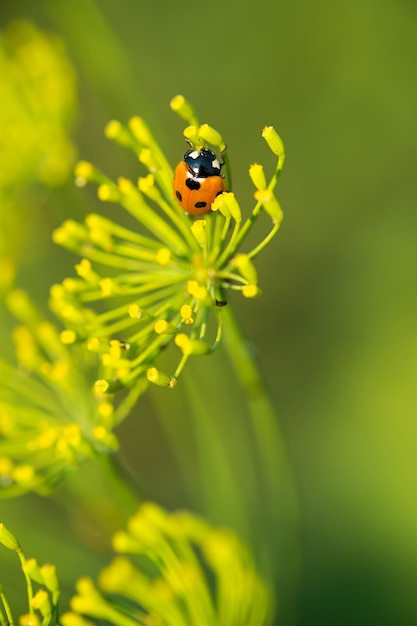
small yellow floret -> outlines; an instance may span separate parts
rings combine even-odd
[[[262,132],[262,136],[266,141],[272,152],[281,159],[283,163],[285,157],[285,153],[284,144],[281,138],[272,126],[265,126]]]
[[[97,410],[98,414],[104,419],[108,420],[113,414],[114,412],[114,408],[112,403],[107,401],[101,401],[98,405]]]
[[[156,321],[154,325],[154,329],[157,334],[176,334],[177,332],[177,328],[173,325],[168,322],[164,319],[161,319]]]
[[[274,223],[279,224],[282,220],[283,216],[283,212],[279,203],[273,192],[268,189],[261,190],[257,190],[254,195],[254,196],[257,201],[262,203],[264,209],[273,220]]]
[[[120,122],[116,120],[110,120],[112,121],[108,122],[105,128],[105,136],[110,139],[113,139],[117,137],[120,132],[122,127]]]
[[[257,189],[265,189],[267,186],[264,170],[262,165],[255,163],[250,166],[249,171],[250,178]]]
[[[0,543],[6,547],[12,550],[18,550],[20,546],[18,541],[14,535],[8,530],[4,523],[0,523]]]
[[[18,483],[26,483],[30,482],[34,478],[35,472],[34,467],[28,464],[26,464],[19,466],[15,467],[13,471],[13,476],[14,480]]]
[[[193,311],[191,306],[187,304],[186,304],[181,307],[180,312],[181,316],[184,320],[186,324],[191,324],[193,323],[193,319],[192,317]]]
[[[108,431],[105,427],[101,425],[98,425],[93,428],[93,436],[99,441],[104,441],[108,435]]]
[[[105,278],[101,280],[100,280],[99,284],[101,289],[101,293],[102,297],[108,297],[114,294],[115,289],[115,285],[114,281],[110,278]]]
[[[172,99],[170,103],[171,109],[177,113],[181,118],[185,120],[188,124],[198,126],[198,122],[196,114],[194,109],[188,101],[181,95],[177,95]]]
[[[189,280],[187,284],[187,290],[189,294],[197,299],[197,300],[202,301],[206,300],[208,297],[208,291],[206,287],[200,285],[197,281],[193,280]]]
[[[195,125],[191,125],[187,127],[186,127],[183,132],[184,138],[194,146],[198,146],[202,145],[202,142],[198,134],[198,130],[196,126]]]
[[[171,258],[171,251],[167,248],[162,248],[157,251],[156,259],[157,258],[158,263],[163,266],[167,265],[170,262]]]
[[[102,379],[98,380],[94,383],[94,389],[95,393],[100,394],[106,393],[109,387],[109,383],[105,380]]]
[[[30,613],[24,614],[19,617],[19,626],[40,626],[41,623],[39,618],[34,612]]]
[[[129,120],[128,125],[134,136],[142,145],[148,146],[152,144],[153,142],[152,134],[142,118],[138,116],[134,116]]]
[[[204,143],[209,143],[223,150],[225,149],[225,144],[222,137],[219,132],[209,125],[208,124],[204,124],[199,127],[198,132],[199,136],[204,140]]]
[[[260,291],[256,284],[249,284],[244,286],[242,290],[242,294],[247,298],[253,298],[260,294]]]
[[[171,377],[154,367],[147,369],[147,379],[154,384],[161,386],[170,386]]]
[[[257,282],[257,272],[255,267],[249,256],[245,254],[241,253],[234,256],[233,262],[239,270],[241,274],[249,283],[254,284]]]
[[[139,320],[141,312],[141,311],[140,307],[136,304],[130,304],[128,308],[128,313],[129,317],[134,318],[132,319],[138,318]]]
[[[60,334],[60,338],[63,344],[67,345],[72,344],[75,342],[77,337],[75,332],[72,330],[67,330],[69,329],[62,331]]]
[[[157,171],[158,167],[158,163],[155,158],[153,152],[148,148],[143,148],[139,154],[139,161],[143,164],[152,172]]]
[[[94,166],[90,163],[86,161],[80,161],[76,164],[74,172],[77,178],[88,180],[89,178],[92,174],[94,170]]]
[[[50,614],[51,608],[49,597],[47,592],[43,589],[39,589],[36,593],[31,600],[31,604],[32,608],[40,610],[44,615]]]
[[[91,337],[93,338],[88,339],[86,343],[87,349],[90,351],[94,352],[98,352],[100,348],[101,344],[99,339],[95,337]]]
[[[206,224],[206,220],[202,219],[198,219],[193,222],[191,226],[191,229],[197,241],[201,246],[205,246],[207,243]]]
[[[121,358],[122,352],[122,344],[117,340],[111,340],[110,343],[110,356],[113,360],[117,360]]]
[[[9,476],[11,473],[13,468],[13,464],[10,458],[6,457],[0,457],[0,476]]]

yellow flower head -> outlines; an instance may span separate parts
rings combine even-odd
[[[43,318],[23,291],[15,290],[8,295],[8,306],[21,323],[14,331],[13,335],[16,347],[17,367],[0,358],[0,497],[8,497],[31,491],[46,494],[67,474],[76,468],[84,459],[111,452],[118,448],[118,442],[112,431],[124,412],[123,403],[114,410],[112,396],[91,393],[91,386],[98,373],[96,360],[91,353],[71,343],[68,331],[64,331],[65,342],[62,341],[57,328]]]
[[[266,584],[256,570],[250,553],[234,533],[228,530],[213,527],[201,519],[187,512],[168,513],[153,503],[145,503],[129,521],[127,530],[118,532],[113,539],[114,550],[120,554],[100,573],[98,587],[88,578],[78,580],[77,593],[70,602],[72,612],[62,615],[62,626],[71,626],[82,622],[75,621],[78,616],[97,617],[115,624],[127,623],[126,618],[134,616],[135,623],[146,625],[175,626],[183,624],[222,626],[263,626],[271,616],[271,602]],[[117,604],[111,601],[113,596],[118,598]]]
[[[83,225],[69,220],[53,233],[55,241],[82,256],[82,260],[76,266],[78,277],[65,280],[51,290],[51,307],[80,341],[99,354],[111,376],[97,382],[99,390],[110,392],[133,385],[139,380],[147,380],[161,386],[173,387],[190,356],[210,354],[222,340],[222,307],[226,305],[230,291],[240,292],[247,299],[261,294],[253,260],[278,231],[283,215],[273,192],[284,160],[278,148],[283,144],[271,126],[265,136],[278,160],[272,179],[267,183],[261,166],[251,167],[250,173],[256,187],[255,204],[251,198],[252,208],[245,212],[231,190],[230,166],[224,141],[219,132],[207,124],[199,125],[194,108],[180,95],[171,101],[172,108],[189,124],[183,134],[196,150],[210,144],[219,156],[216,172],[224,166],[226,192],[221,193],[205,211],[204,218],[188,215],[174,199],[173,171],[144,121],[138,117],[132,118],[126,126],[114,120],[106,126],[106,136],[123,147],[133,150],[146,171],[135,183],[125,178],[113,181],[94,166],[83,161],[76,168],[76,181],[80,187],[90,181],[97,184],[99,199],[122,206],[135,221],[136,227],[130,229],[112,219],[96,214],[88,215]],[[271,224],[265,237],[253,248],[242,250],[248,233],[261,215]],[[180,353],[172,374],[162,372],[155,361],[170,342]],[[119,349],[114,349],[114,341],[118,342]]]
[[[0,251],[0,290],[9,288],[13,281],[14,267],[12,259],[18,254],[27,253],[26,232],[41,232],[43,225],[37,209],[41,199],[36,189],[41,185],[53,187],[63,184],[68,179],[76,157],[76,150],[69,136],[76,105],[76,82],[74,70],[67,56],[62,42],[58,37],[42,32],[29,22],[21,20],[10,23],[0,34]],[[31,245],[30,254],[36,254]]]
[[[74,147],[68,137],[68,131],[75,108],[75,74],[67,58],[62,42],[56,37],[42,33],[31,23],[24,21],[15,21],[10,24],[0,36],[0,126],[2,130],[0,140],[0,191],[37,181],[50,186],[61,184],[68,177],[75,155]]]

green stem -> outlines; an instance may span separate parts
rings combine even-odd
[[[231,172],[230,161],[227,153],[225,149],[222,153],[223,162],[224,162],[225,173],[225,177],[227,189],[228,191],[232,191],[232,176]]]
[[[281,595],[282,610],[286,617],[283,623],[290,623],[293,617],[293,600],[299,568],[299,556],[297,539],[299,520],[298,503],[294,478],[292,474],[284,440],[275,411],[270,398],[266,391],[262,375],[254,358],[241,332],[230,307],[225,307],[223,311],[224,341],[230,361],[245,397],[253,436],[255,451],[259,465],[263,491],[263,505],[262,518],[267,517],[263,531],[265,544],[263,548],[269,562],[267,566],[277,582]]]
[[[0,613],[0,624],[6,626],[14,626],[14,622],[10,606],[5,595],[3,591],[0,590],[0,598],[2,602],[6,614],[7,620],[8,621],[4,621],[3,617]]]
[[[80,471],[72,477],[68,478],[62,488],[56,492],[55,498],[68,512],[69,516],[73,517],[75,507],[78,515],[82,513],[94,526],[106,541],[126,522],[127,517],[133,514],[141,500],[141,494],[137,492],[129,477],[121,471],[110,457],[103,455],[90,463],[84,463],[80,479]]]
[[[26,571],[24,566],[26,562],[26,558],[20,548],[17,552],[22,567],[22,571],[26,581],[28,601],[29,611],[30,615],[34,612],[32,607],[33,591],[33,587],[32,582],[29,576]]]
[[[213,415],[213,404],[207,402],[207,398],[202,396],[198,377],[190,376],[185,387],[185,391],[190,409],[191,426],[194,437],[198,458],[198,468],[200,483],[200,490],[199,499],[205,513],[213,523],[221,523],[236,529],[239,534],[249,541],[253,538],[254,531],[245,499],[242,495],[242,486],[240,482],[240,475],[235,466],[233,456],[233,449],[235,445],[240,453],[244,453],[249,462],[250,456],[244,434],[234,428],[234,419],[229,419],[228,429],[235,434],[231,442],[224,434]]]
[[[248,253],[248,257],[252,259],[256,257],[259,253],[259,252],[265,248],[278,231],[280,227],[280,223],[275,223],[273,227],[267,236],[257,245],[252,251]]]

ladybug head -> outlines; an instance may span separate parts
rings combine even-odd
[[[219,162],[214,152],[206,148],[202,148],[199,150],[190,150],[185,153],[184,160],[189,170],[195,177],[202,178],[206,178],[212,176],[219,176],[223,164]]]

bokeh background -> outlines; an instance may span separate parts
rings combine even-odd
[[[237,315],[256,352],[280,419],[297,484],[301,513],[301,569],[294,625],[415,625],[416,559],[416,237],[416,7],[412,0],[352,0],[348,2],[259,0],[255,3],[213,0],[209,3],[120,1],[3,0],[0,9],[0,27],[17,18],[31,19],[38,27],[61,37],[77,74],[78,92],[71,133],[79,155],[94,162],[110,174],[135,176],[136,160],[109,144],[102,133],[107,120],[143,115],[174,165],[183,153],[182,125],[168,107],[171,97],[181,92],[196,106],[201,118],[221,130],[227,141],[234,174],[234,192],[250,208],[252,189],[246,170],[254,161],[273,167],[260,133],[264,124],[274,124],[286,143],[287,159],[278,194],[286,215],[282,231],[257,261],[263,298],[237,304]],[[33,497],[0,503],[0,517],[17,532],[28,553],[57,563],[68,585],[81,571],[94,575],[106,558],[90,524],[80,521],[86,540],[98,548],[87,554],[74,525],[68,528],[65,504],[59,494],[52,502]],[[29,288],[39,303],[47,301],[49,286],[71,272],[75,258],[50,244],[50,231],[68,217],[79,218],[98,207],[93,192],[76,190],[71,179],[57,189],[38,194],[33,213],[23,221],[17,284]],[[140,409],[142,418],[126,422],[119,431],[127,457],[146,495],[170,507],[188,504],[169,446],[152,415],[156,405],[146,397]],[[202,391],[217,396],[211,373],[200,368]],[[6,554],[0,557],[1,578],[15,578]],[[222,408],[221,393],[215,406]]]

